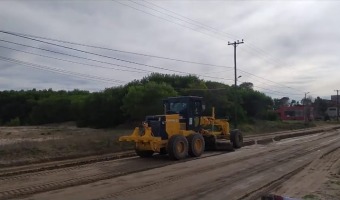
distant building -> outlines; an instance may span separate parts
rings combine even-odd
[[[328,107],[326,111],[326,115],[331,118],[333,118],[337,117],[338,111],[337,112],[337,107]]]
[[[314,120],[314,109],[312,106],[308,106],[304,107],[303,105],[297,105],[295,106],[285,106],[281,107],[276,111],[278,115],[281,120],[299,120],[303,121],[305,119],[304,116],[304,109],[306,109],[305,113],[306,113],[307,120]]]
[[[337,95],[331,95],[331,101],[334,103],[338,102],[337,101]],[[340,94],[339,96],[339,104],[340,102]]]

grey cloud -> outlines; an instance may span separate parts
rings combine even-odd
[[[315,91],[322,96],[327,96],[340,82],[338,68],[339,64],[339,42],[340,28],[337,23],[340,16],[338,9],[340,3],[333,1],[320,2],[316,1],[196,1],[155,1],[154,3],[227,33],[219,36],[198,27],[194,29],[215,36],[211,37],[153,17],[111,1],[88,1],[84,2],[74,1],[1,1],[0,6],[0,23],[2,28],[6,30],[44,36],[64,40],[111,48],[157,55],[233,67],[233,48],[227,45],[227,41],[232,41],[236,39],[245,39],[245,44],[238,47],[238,65],[240,69],[279,83],[287,85],[286,88],[268,81],[249,76],[242,76],[241,82],[249,81],[261,87],[267,83],[265,88],[295,94],[296,90],[307,91]],[[112,85],[79,78],[65,76],[48,72],[27,69],[18,74],[14,67],[12,73],[6,74],[0,73],[1,90],[10,89],[35,88],[71,89],[76,88],[97,91],[101,90]],[[0,48],[0,54],[4,56],[61,69],[108,78],[128,81],[144,77],[147,73],[131,73],[90,67],[8,51]],[[224,70],[228,69],[189,64],[96,49],[74,46],[87,51],[156,66],[193,73],[202,74]],[[166,73],[173,73],[161,70],[68,50],[21,39],[11,36],[0,34],[0,38],[85,57],[138,68]],[[108,65],[39,51],[21,47],[19,48],[33,52],[75,61],[105,66],[115,67]],[[233,79],[233,70],[210,75],[229,79]],[[10,65],[0,61],[0,66],[8,72]],[[18,82],[14,84],[8,76],[15,76]],[[216,79],[231,85],[232,81]],[[123,3],[139,7],[131,2],[123,1]],[[166,16],[156,13],[155,14],[174,20]],[[222,36],[224,40],[216,39]],[[294,90],[288,88],[293,86]],[[184,24],[191,27],[195,26]]]

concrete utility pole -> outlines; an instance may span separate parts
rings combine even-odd
[[[241,42],[239,40],[235,41],[232,43],[228,42],[228,45],[233,45],[234,49],[234,70],[235,86],[234,84],[235,88],[235,92],[234,99],[235,104],[234,108],[235,106],[234,121],[234,127],[236,130],[237,126],[237,109],[236,105],[237,101],[237,75],[236,58],[236,48],[239,44],[243,44],[243,38]]]
[[[306,110],[306,102],[307,98],[306,100],[306,95],[310,93],[308,92],[307,93],[306,91],[304,100],[303,104],[304,106],[303,107],[304,115],[304,119],[305,125],[307,123]]]
[[[337,121],[339,121],[339,90],[335,90],[337,93]]]

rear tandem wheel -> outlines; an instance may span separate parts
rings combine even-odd
[[[188,152],[190,156],[194,157],[198,157],[202,155],[204,151],[205,147],[205,141],[202,135],[197,133],[196,133],[189,135],[187,138],[189,146],[189,148]]]

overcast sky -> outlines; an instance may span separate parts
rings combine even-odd
[[[37,38],[32,40],[0,32],[0,86],[0,90],[41,89],[68,90],[79,89],[99,91],[105,88],[123,84],[135,79],[140,79],[152,72],[176,74],[195,74],[206,80],[213,80],[233,85],[234,73],[233,47],[228,42],[244,39],[244,43],[237,46],[237,61],[239,82],[253,82],[255,89],[274,97],[288,96],[292,99],[301,100],[306,92],[315,98],[319,96],[329,99],[336,89],[340,89],[340,11],[340,1],[310,1],[306,0],[286,1],[192,1],[123,1],[119,0],[109,1],[7,1],[1,0],[0,5],[0,30],[30,35],[119,50],[209,64],[218,66],[210,66],[180,62],[157,58],[88,47]],[[41,42],[48,42],[73,48],[69,49]],[[73,49],[85,51],[90,53],[79,52]]]

